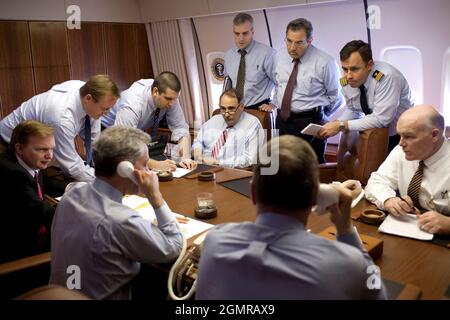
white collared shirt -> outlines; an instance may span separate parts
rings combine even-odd
[[[35,176],[39,174],[39,169],[35,170],[31,169],[20,157],[17,153],[15,155],[17,159],[19,164],[29,173],[31,177],[35,178]]]
[[[406,160],[403,150],[400,146],[396,146],[391,152],[377,171],[372,173],[365,190],[366,198],[382,209],[384,209],[384,202],[391,197],[396,197],[396,190],[398,190],[401,196],[406,196],[408,187],[411,180],[418,168],[420,161],[416,160],[412,161]],[[435,210],[446,215],[450,215],[449,201],[450,191],[450,172],[449,168],[450,160],[450,141],[446,139],[440,149],[430,157],[424,160],[425,167],[423,171],[423,176],[421,186],[419,193],[419,201],[422,208],[429,210]]]
[[[222,115],[216,115],[203,124],[191,148],[202,150],[204,157],[211,157],[212,151],[223,131],[227,129],[227,139],[225,145],[222,146],[217,157],[220,165],[227,167],[247,167],[255,163],[258,150],[262,146],[264,139],[264,134],[260,121],[254,116],[249,114],[244,111],[236,125],[231,128],[227,128],[227,125]]]

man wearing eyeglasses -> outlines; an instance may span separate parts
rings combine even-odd
[[[190,159],[190,140],[189,129],[178,99],[181,89],[181,85],[177,76],[173,73],[168,71],[163,71],[154,79],[141,79],[133,83],[131,87],[121,93],[121,98],[114,106],[110,113],[102,118],[102,126],[107,127],[114,125],[120,125],[138,128],[144,131],[150,129],[152,141],[157,138],[157,133],[160,121],[166,116],[168,127],[172,131],[171,140],[178,142],[181,159],[179,165],[185,168],[192,169],[196,167],[196,163]],[[162,170],[175,170],[176,166],[175,161],[168,159],[161,161],[150,159],[148,165],[151,169]]]
[[[253,39],[254,32],[254,26],[253,17],[246,13],[238,13],[233,20],[233,34],[235,46],[226,52],[224,57],[225,67],[225,76],[229,76],[233,86],[242,97],[242,102],[246,108],[253,109],[259,109],[265,111],[271,111],[275,108],[270,104],[272,91],[274,87],[273,74],[273,61],[275,53],[274,49]]]
[[[223,92],[220,98],[220,115],[216,115],[204,123],[197,135],[192,147],[194,151],[194,158],[198,161],[210,165],[218,165],[228,167],[248,167],[255,163],[256,156],[258,149],[262,144],[264,139],[264,135],[261,123],[257,118],[245,112],[239,96],[234,88]]]
[[[304,135],[300,132],[311,123],[322,124],[327,122],[329,117],[339,108],[343,100],[339,90],[339,68],[333,57],[311,45],[313,38],[313,26],[307,19],[299,18],[288,23],[286,30],[286,50],[280,49],[276,54],[274,76],[276,83],[276,90],[273,103],[280,109],[277,116],[276,125],[280,135],[291,134],[302,138],[310,143],[317,155],[320,163],[325,162],[324,155],[326,140],[322,140],[309,135]]]

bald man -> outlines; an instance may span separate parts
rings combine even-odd
[[[397,131],[400,136],[400,144],[394,148],[377,172],[372,173],[365,190],[367,199],[395,216],[401,216],[410,213],[423,213],[417,216],[420,229],[431,233],[444,234],[450,234],[450,209],[449,205],[450,173],[449,167],[450,159],[450,143],[444,136],[445,125],[443,116],[433,107],[428,105],[420,105],[409,109],[402,114],[397,124]]]

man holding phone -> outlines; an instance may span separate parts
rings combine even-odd
[[[255,222],[233,223],[222,224],[210,230],[204,242],[200,261],[197,286],[197,299],[321,299],[386,299],[386,293],[380,278],[378,288],[369,288],[367,281],[373,261],[363,247],[350,216],[352,198],[349,190],[342,187],[336,187],[339,194],[339,203],[328,207],[331,221],[336,225],[338,241],[331,241],[307,232],[306,226],[311,209],[315,203],[319,186],[319,174],[317,157],[309,144],[300,138],[290,135],[272,138],[263,148],[263,154],[267,154],[268,149],[272,150],[271,159],[279,160],[279,171],[272,175],[263,175],[261,169],[267,165],[257,164],[254,168],[254,176],[251,185],[252,201],[256,206],[257,216]]]
[[[159,189],[158,179],[155,173],[148,170],[146,166],[149,158],[147,145],[150,141],[150,136],[139,129],[119,126],[114,126],[103,131],[93,146],[93,155],[96,165],[95,170],[96,178],[93,183],[77,184],[64,194],[55,213],[52,228],[52,241],[51,274],[50,283],[65,286],[69,281],[68,267],[74,265],[81,269],[80,290],[92,299],[131,299],[130,281],[140,272],[140,263],[169,263],[176,259],[181,251],[183,242],[182,235],[173,213],[165,202]],[[126,194],[139,194],[145,194],[155,211],[157,222],[157,226],[146,220],[136,211],[122,204],[122,197]],[[122,161],[130,161],[134,166],[134,179],[123,177],[117,167]]]

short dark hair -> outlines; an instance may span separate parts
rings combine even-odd
[[[349,42],[341,49],[340,54],[340,60],[343,61],[347,60],[353,52],[358,52],[365,63],[366,65],[371,59],[372,61],[372,51],[369,45],[363,41],[361,40],[354,40]]]
[[[151,140],[149,135],[140,129],[122,126],[111,126],[101,132],[100,136],[93,142],[93,157],[95,165],[95,172],[96,176],[112,177],[115,174],[117,165],[122,161],[129,161],[134,164],[135,164],[140,157],[143,156],[144,152],[148,152],[147,145]]]
[[[225,91],[220,95],[219,101],[219,103],[223,96],[233,97],[231,98],[236,98],[239,104],[241,103],[242,97],[240,97],[235,88],[232,88]]]
[[[305,30],[307,38],[308,39],[312,38],[313,32],[313,27],[311,23],[311,22],[306,19],[302,18],[298,18],[289,22],[286,28],[286,34],[287,34],[289,30],[294,31]]]
[[[239,13],[234,17],[233,21],[233,25],[236,25],[234,26],[240,25],[248,21],[253,26],[254,21],[252,16],[250,14],[246,13]]]
[[[271,157],[278,156],[279,165],[278,172],[272,175],[265,175],[261,174],[261,169],[266,166],[258,162],[254,168],[253,184],[256,192],[256,202],[262,205],[274,208],[290,210],[302,210],[310,208],[314,204],[319,182],[319,173],[317,157],[311,146],[307,142],[300,138],[292,135],[282,135],[284,136],[272,138],[263,148],[263,152],[272,151]]]
[[[158,89],[159,93],[165,93],[168,88],[178,93],[181,89],[181,84],[177,76],[173,73],[169,71],[163,71],[155,78],[153,83],[151,87],[152,89],[156,87]]]
[[[53,127],[47,124],[38,121],[32,120],[25,120],[19,124],[13,129],[9,145],[11,150],[15,150],[15,145],[17,144],[26,145],[30,137],[34,136],[43,137],[53,136],[55,131]]]
[[[82,97],[87,96],[85,95],[90,94],[95,102],[99,102],[99,101],[106,93],[110,92],[114,97],[119,98],[120,94],[119,89],[115,82],[107,75],[98,74],[93,76],[79,89],[80,95]]]

